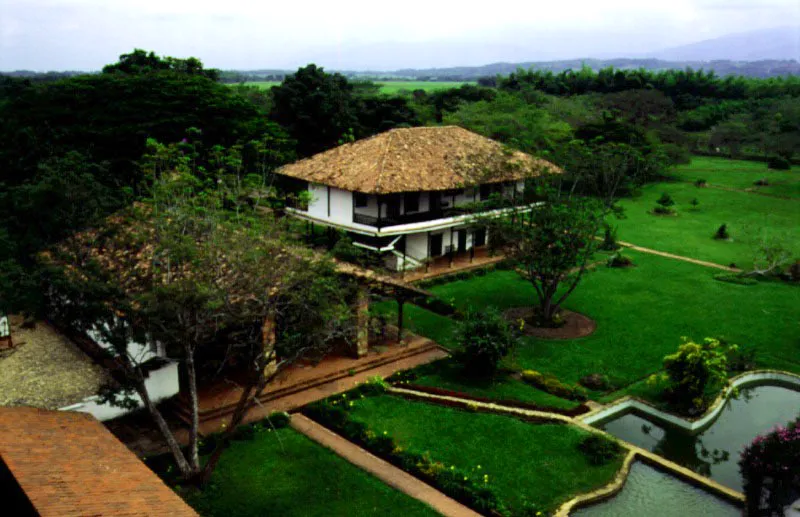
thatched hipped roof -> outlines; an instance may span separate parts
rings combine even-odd
[[[286,176],[351,191],[372,194],[444,190],[482,184],[516,180],[548,173],[561,173],[560,169],[551,163],[518,151],[509,151],[502,144],[456,126],[435,127],[398,128],[355,142],[346,144],[283,167],[277,172]]]

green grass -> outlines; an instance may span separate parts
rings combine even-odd
[[[515,366],[554,374],[564,381],[574,383],[587,374],[604,373],[618,386],[623,388],[645,378],[661,368],[663,356],[676,350],[682,335],[700,339],[707,336],[723,337],[745,349],[756,348],[756,361],[760,367],[783,369],[800,373],[800,288],[776,282],[762,282],[753,286],[742,286],[713,280],[714,270],[685,262],[629,251],[637,267],[627,269],[599,268],[587,275],[566,303],[565,307],[585,314],[597,321],[598,329],[592,336],[571,340],[545,340],[526,338],[516,353]],[[535,295],[532,287],[512,271],[495,271],[485,276],[456,281],[430,288],[439,297],[453,300],[463,310],[494,306],[503,309],[534,304]],[[419,310],[407,311],[407,324],[425,335],[431,318]],[[435,327],[437,333],[443,332],[440,325]]]
[[[394,95],[399,93],[404,90],[410,92],[414,90],[421,89],[430,92],[444,89],[457,88],[464,84],[474,84],[469,82],[451,81],[375,81],[375,83],[381,85],[381,93]],[[280,84],[280,81],[251,81],[244,84],[248,86],[255,86],[262,89],[267,89]]]
[[[674,183],[649,184],[642,189],[641,196],[631,199],[623,199],[619,204],[625,208],[625,219],[611,221],[618,229],[618,239],[642,246],[676,254],[727,265],[731,263],[746,268],[752,265],[758,241],[765,232],[783,240],[790,249],[800,257],[800,200],[774,198],[745,193],[708,188],[698,188],[688,183]],[[658,216],[650,213],[662,192],[670,193],[675,202],[676,216]],[[712,237],[721,224],[727,224],[731,240],[716,240]],[[690,201],[696,197],[700,203],[697,209],[691,208]]]
[[[494,379],[475,379],[464,375],[460,364],[455,359],[446,359],[420,367],[415,370],[419,377],[411,382],[418,385],[436,387],[460,392],[479,397],[503,400],[514,400],[561,409],[571,409],[579,406],[578,402],[563,399],[549,394],[512,377],[505,374],[498,374]]]
[[[794,166],[791,171],[779,171],[768,169],[765,163],[749,161],[709,157],[693,157],[691,164],[678,166],[673,170],[673,175],[680,180],[692,182],[698,179],[705,179],[709,184],[740,189],[752,189],[757,191],[776,195],[800,198],[800,167]],[[753,182],[763,178],[768,180],[769,186],[755,187]]]
[[[433,516],[438,514],[422,503],[395,490],[292,429],[288,428],[273,432],[260,432],[252,441],[236,441],[225,451],[207,489],[198,495],[187,496],[187,501],[204,516],[257,517],[268,515],[315,517],[326,517],[332,515]]]
[[[531,424],[508,417],[481,413],[474,413],[386,396],[377,396],[358,401],[352,411],[352,416],[365,423],[377,433],[385,431],[403,447],[421,453],[428,452],[432,460],[469,471],[480,465],[480,476],[489,475],[489,485],[511,509],[519,511],[524,497],[533,503],[550,510],[572,496],[603,486],[611,480],[621,464],[621,460],[601,467],[591,466],[576,447],[587,432],[570,426],[555,424]]]

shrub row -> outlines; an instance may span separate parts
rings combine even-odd
[[[621,445],[615,440],[613,440],[606,436],[598,434],[591,434],[585,438],[579,443],[578,448],[586,457],[590,464],[598,466],[607,464],[617,458],[622,451]]]
[[[553,395],[571,400],[582,402],[588,400],[588,394],[584,388],[563,383],[554,376],[548,374],[544,374],[533,370],[525,370],[521,372],[521,377],[523,381],[535,387]]]
[[[481,473],[475,470],[467,471],[432,460],[429,455],[403,449],[385,431],[381,434],[375,432],[363,423],[351,418],[348,411],[350,402],[340,396],[314,403],[306,407],[303,412],[306,416],[335,431],[357,444],[405,471],[427,482],[449,496],[483,514],[506,516],[510,514],[500,499],[488,485],[488,475],[480,482]],[[348,398],[357,398],[354,394]]]
[[[732,273],[721,273],[713,276],[714,279],[719,281],[741,285],[754,285],[758,283],[756,279],[738,274]]]
[[[566,409],[557,407],[544,405],[512,399],[482,397],[458,391],[431,386],[413,384],[407,381],[400,381],[399,387],[430,394],[456,398],[475,402],[492,403],[510,407],[516,407],[533,410],[561,414],[573,417],[583,414],[589,411],[588,407],[582,404],[577,405],[570,409]],[[440,404],[452,407],[463,407],[459,404]],[[439,404],[444,401],[436,400],[427,400],[431,403]]]

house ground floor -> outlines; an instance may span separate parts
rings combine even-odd
[[[372,237],[354,233],[350,234],[354,245],[379,253],[388,269],[399,271],[417,270],[430,267],[432,263],[445,259],[452,263],[456,258],[473,257],[477,250],[485,250],[490,238],[486,228],[470,225],[462,225],[433,230],[381,237]]]

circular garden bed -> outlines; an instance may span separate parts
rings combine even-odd
[[[564,320],[564,324],[559,327],[545,327],[537,326],[533,323],[535,320],[535,311],[534,307],[516,307],[508,310],[504,312],[504,316],[509,322],[516,323],[521,319],[526,322],[522,332],[528,336],[536,337],[546,339],[570,339],[583,337],[591,335],[595,331],[597,326],[595,321],[584,315],[576,312],[565,310],[561,310],[561,315]]]

